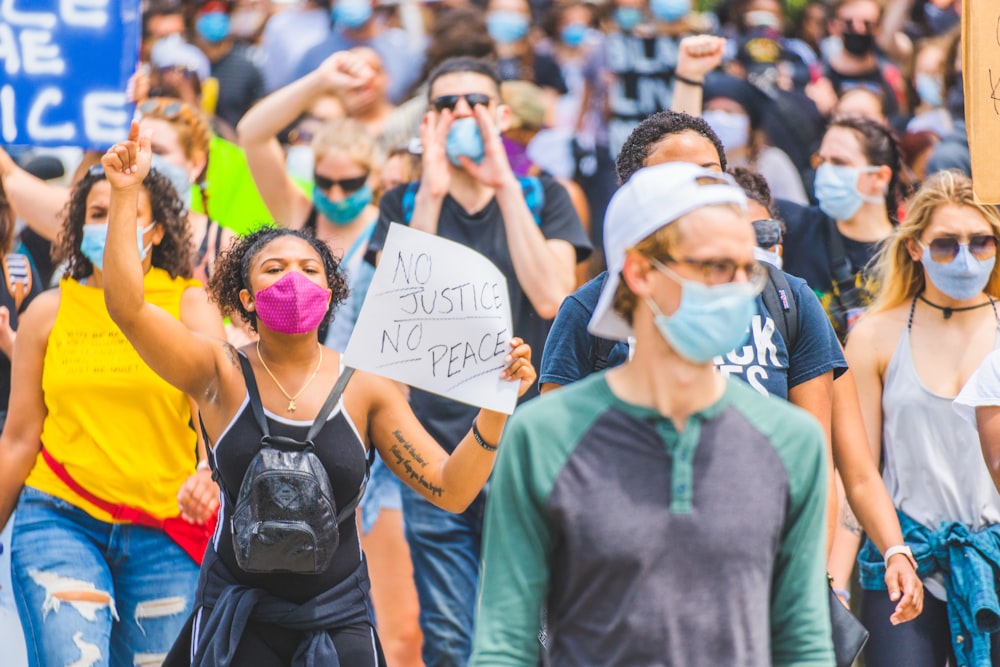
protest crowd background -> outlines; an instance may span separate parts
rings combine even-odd
[[[988,149],[970,148],[962,0],[137,0],[14,2],[0,13],[0,256],[4,256],[0,300],[0,662],[5,665],[320,664],[411,666],[520,665],[832,665],[838,612],[849,608],[869,634],[860,664],[876,667],[1000,666],[1000,351],[999,215]],[[233,509],[249,461],[262,419],[280,436],[304,435],[338,376],[348,348],[373,361],[352,378],[315,442],[340,447],[325,460],[342,516],[329,569],[312,575],[239,572]],[[640,364],[656,377],[647,335],[655,323],[671,351],[737,388],[682,415],[648,415]],[[438,236],[481,254],[496,268],[432,290],[390,223]],[[753,232],[752,260],[706,254],[726,233],[694,243],[689,216],[726,209]],[[407,351],[426,354],[431,375],[474,374],[503,356],[506,390],[442,392],[405,374]],[[420,338],[446,337],[454,302],[484,320],[503,304],[508,324],[459,349]],[[692,330],[636,287],[650,276],[684,285],[680,308],[704,300]],[[366,317],[402,277],[419,282],[396,329],[372,327]],[[269,247],[312,253],[270,292],[298,305],[265,310]],[[720,311],[745,283],[756,290],[734,332]],[[456,275],[479,260],[445,248],[432,270]],[[323,343],[275,353],[273,333],[312,337]],[[518,405],[507,429],[493,392]],[[635,453],[651,441],[663,450],[647,460]],[[135,228],[139,255],[120,249]],[[266,409],[255,418],[253,376]]]

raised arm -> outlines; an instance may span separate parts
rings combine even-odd
[[[107,178],[112,187],[107,244],[103,264],[104,294],[109,314],[143,359],[160,377],[191,396],[200,404],[216,395],[220,370],[225,368],[226,346],[219,340],[194,332],[184,323],[160,308],[145,301],[144,288],[144,269],[137,243],[137,208],[144,178],[149,173],[151,156],[150,135],[144,134],[140,139],[138,123],[133,122],[128,140],[113,145],[102,159]],[[197,297],[186,296],[181,308],[198,312],[198,306],[190,302]]]
[[[371,406],[368,430],[372,446],[376,447],[389,468],[408,485],[438,507],[454,513],[463,512],[476,497],[490,476],[498,444],[507,418],[505,414],[483,409],[474,420],[483,444],[476,439],[472,423],[468,432],[449,455],[420,424],[403,395],[389,380],[366,375],[366,398]],[[511,342],[512,351],[507,358],[508,365],[501,377],[507,380],[520,382],[520,396],[535,382],[536,374],[531,362],[531,349],[516,337]]]
[[[335,93],[346,88],[362,85],[374,74],[366,62],[350,52],[340,51],[329,57],[316,70],[267,96],[251,108],[240,121],[237,128],[239,139],[258,190],[276,222],[284,227],[301,228],[307,219],[311,204],[285,170],[284,154],[277,138],[278,133],[297,119],[320,95]]]
[[[33,230],[48,241],[55,241],[61,230],[61,214],[69,199],[69,189],[59,186],[53,185],[30,174],[18,166],[10,156],[0,146],[0,179],[13,209]]]
[[[708,35],[693,35],[682,39],[678,48],[678,61],[675,72],[671,110],[685,113],[695,116],[701,116],[703,102],[703,88],[706,75],[721,65],[726,42],[725,38]]]

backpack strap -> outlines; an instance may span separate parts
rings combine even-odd
[[[862,306],[861,297],[857,285],[857,273],[847,254],[843,239],[836,225],[836,221],[826,216],[830,268],[835,295],[846,309]]]
[[[593,354],[592,361],[592,368],[595,373],[608,367],[610,354],[617,342],[610,339],[594,336],[592,339],[592,350]]]
[[[774,321],[790,355],[795,346],[798,336],[797,304],[790,285],[783,271],[767,262],[763,262],[769,273],[769,279],[761,295],[766,309]]]
[[[250,405],[255,418],[261,431],[266,438],[270,436],[269,429],[264,415],[262,403],[259,391],[251,365],[246,355],[240,352],[238,356],[248,392]]]
[[[14,307],[15,313],[20,311],[21,306],[31,291],[33,284],[33,275],[27,256],[17,253],[10,253],[0,258],[6,286],[14,301]]]
[[[307,435],[306,440],[311,442],[316,437],[325,424],[328,417],[340,399],[347,385],[354,373],[355,368],[345,367],[319,412]]]
[[[537,225],[542,226],[542,212],[545,200],[544,186],[539,178],[535,176],[517,176],[527,205]],[[415,206],[415,201],[420,182],[416,181],[408,183],[402,197],[403,222],[408,225],[411,221]]]

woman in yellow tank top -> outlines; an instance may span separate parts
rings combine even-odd
[[[0,529],[7,523],[16,505],[12,546],[12,569],[15,594],[32,666],[72,664],[160,664],[190,610],[202,548],[218,493],[206,469],[198,468],[199,443],[192,425],[191,399],[159,378],[144,362],[111,319],[104,304],[102,263],[112,189],[98,165],[78,183],[70,197],[59,249],[69,268],[59,288],[40,294],[23,315],[14,351],[10,413],[0,444]],[[164,175],[154,171],[145,179],[136,210],[141,223],[137,241],[143,260],[145,298],[196,331],[216,336],[223,333],[220,317],[192,276],[192,251],[184,209]]]

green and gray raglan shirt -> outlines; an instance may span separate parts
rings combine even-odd
[[[492,478],[484,532],[483,558],[472,667],[538,665],[540,616],[545,606],[552,667],[735,667],[834,666],[825,563],[826,466],[824,437],[812,416],[782,401],[762,396],[738,381],[729,380],[722,399],[690,417],[681,433],[656,411],[627,403],[613,395],[602,372],[523,405],[508,422]]]

